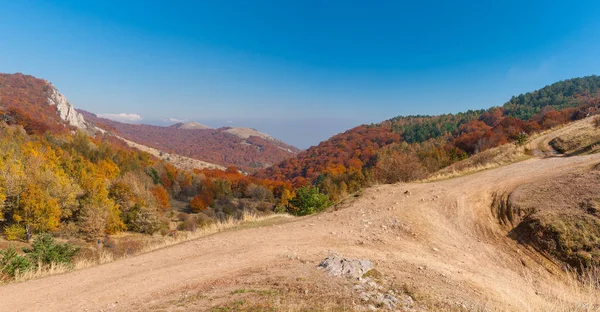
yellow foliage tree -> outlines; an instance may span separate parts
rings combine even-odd
[[[291,200],[295,197],[295,192],[292,191],[288,189],[284,189],[282,193],[280,201],[277,206],[276,208],[276,212],[286,212]]]
[[[85,194],[80,201],[82,208],[79,224],[81,231],[89,238],[95,238],[104,235],[105,233],[112,234],[118,233],[126,228],[121,218],[121,212],[118,205],[113,199],[109,197],[109,191],[107,188],[109,182],[104,174],[98,172],[94,164],[88,161],[83,161],[78,169],[80,184]]]
[[[120,170],[117,165],[113,162],[109,160],[102,160],[97,163],[96,171],[98,175],[106,179],[110,180],[114,179],[119,176],[120,172]]]
[[[57,200],[51,197],[38,186],[34,184],[29,184],[24,192],[20,196],[17,207],[13,212],[13,218],[16,222],[25,224],[27,231],[28,238],[31,237],[32,232],[41,232],[52,231],[58,228],[61,214],[61,210]]]

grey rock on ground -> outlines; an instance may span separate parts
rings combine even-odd
[[[326,270],[330,275],[335,276],[342,276],[356,279],[360,278],[367,272],[373,268],[374,266],[372,262],[368,260],[351,259],[342,257],[338,255],[331,255],[325,259],[319,264],[319,268]]]

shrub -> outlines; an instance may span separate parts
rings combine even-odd
[[[282,213],[280,214],[286,213],[288,212],[287,207],[284,205],[279,205],[275,207],[274,212],[277,213]]]
[[[15,247],[12,245],[6,250],[0,250],[0,273],[13,277],[20,272],[24,272],[30,270],[32,267],[31,261],[27,258],[18,254]]]
[[[271,191],[269,189],[262,185],[250,184],[247,188],[247,192],[249,197],[258,201],[272,201],[273,199],[273,195]]]
[[[170,208],[169,197],[167,192],[163,186],[159,185],[155,185],[151,190],[151,192],[156,199],[161,209],[165,212],[169,210]]]
[[[517,134],[515,138],[515,141],[518,146],[520,146],[524,145],[527,141],[528,137],[526,133],[525,132],[521,132]]]
[[[18,224],[15,224],[5,227],[4,232],[5,235],[7,240],[24,240],[27,238],[26,229],[22,226]]]
[[[192,211],[197,213],[205,210],[211,205],[213,201],[213,197],[212,193],[208,192],[201,192],[201,193],[195,196],[190,202],[190,207]]]
[[[317,187],[309,186],[304,186],[296,191],[296,196],[289,202],[293,206],[289,209],[292,214],[303,216],[311,214],[322,210],[331,205],[331,203],[327,195],[321,193]]]
[[[80,249],[69,244],[58,244],[50,234],[44,233],[35,238],[31,249],[23,248],[23,250],[31,261],[36,266],[40,265],[63,264],[69,265],[74,257]]]
[[[157,211],[153,209],[146,207],[141,207],[135,206],[127,215],[127,222],[126,222],[128,230],[135,232],[147,234],[153,234],[158,231],[161,227],[161,223],[157,215]]]
[[[198,220],[196,216],[184,213],[180,213],[179,218],[182,222],[178,225],[178,230],[193,231],[194,231],[199,227]]]
[[[594,116],[593,123],[596,128],[600,128],[600,116],[596,116],[595,118]]]
[[[416,180],[426,176],[426,172],[416,155],[412,152],[408,153],[393,151],[389,152],[391,153],[382,153],[378,162],[377,161],[376,169],[378,180],[384,183],[392,184],[399,182],[406,182]]]

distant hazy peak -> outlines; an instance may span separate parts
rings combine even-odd
[[[224,131],[235,135],[239,137],[244,139],[248,139],[251,136],[255,136],[260,137],[264,139],[272,141],[276,141],[273,137],[267,134],[258,131],[258,130],[251,128],[226,128]]]
[[[195,122],[189,122],[187,123],[178,123],[171,126],[172,127],[179,129],[211,129],[211,128],[205,125]]]

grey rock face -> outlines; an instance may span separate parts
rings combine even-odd
[[[363,275],[374,267],[371,261],[367,260],[349,259],[337,255],[333,255],[323,260],[319,265],[319,268],[326,270],[330,275],[335,276],[341,276],[353,278],[357,279],[362,277]]]
[[[54,86],[50,85],[51,86],[50,91],[48,95],[48,104],[52,106],[56,106],[60,118],[70,125],[76,127],[80,129],[88,129],[90,126],[81,114],[75,110],[73,106],[68,102],[65,96],[58,92],[58,91]]]

